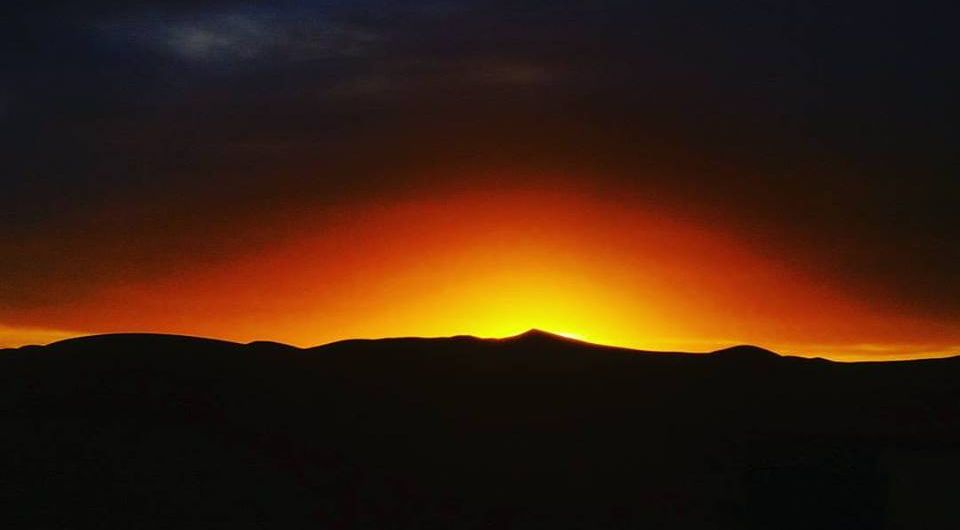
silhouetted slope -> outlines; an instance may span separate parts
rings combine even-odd
[[[742,361],[755,361],[772,360],[780,357],[777,353],[759,347],[748,345],[740,345],[715,351],[711,353],[712,356],[727,359],[734,359]]]
[[[752,346],[739,346],[707,355],[640,352],[592,345],[536,331],[506,340],[476,338],[352,340],[304,350],[266,341],[247,344],[158,335],[98,336],[0,352],[0,409],[5,426],[0,448],[7,526],[21,528],[148,527],[509,528],[911,528],[926,516],[939,525],[956,515],[935,479],[960,470],[960,361],[953,359],[892,363],[837,363],[786,357]]]

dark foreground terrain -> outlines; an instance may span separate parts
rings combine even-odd
[[[758,348],[739,347],[706,355],[646,353],[587,345],[535,332],[500,341],[469,338],[350,341],[305,350],[272,343],[240,344],[172,336],[118,335],[75,339],[48,346],[0,351],[0,521],[4,528],[134,528],[605,529],[609,528],[904,529],[960,529],[960,358],[912,362],[844,364],[779,356]]]

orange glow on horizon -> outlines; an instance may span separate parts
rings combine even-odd
[[[242,341],[269,339],[305,346],[359,337],[476,335],[502,338],[535,328],[590,342],[654,350],[707,351],[738,343],[756,343],[784,353],[826,356],[844,360],[949,355],[960,334],[945,324],[896,316],[853,299],[839,288],[802,276],[785,263],[752,251],[732,235],[661,209],[625,206],[615,201],[564,191],[533,191],[452,193],[301,214],[290,237],[240,259],[205,265],[192,264],[149,281],[116,285],[83,299],[1,315],[12,329],[33,325],[90,332],[148,331],[202,335]]]

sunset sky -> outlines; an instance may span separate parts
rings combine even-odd
[[[2,7],[0,102],[0,202],[0,347],[49,342],[83,334],[136,331],[200,335],[241,341],[274,340],[304,346],[357,337],[474,335],[499,338],[536,327],[597,342],[641,348],[705,351],[740,343],[758,344],[781,352],[846,360],[960,355],[960,179],[957,156],[956,8],[944,2],[768,2],[342,1],[42,2]]]

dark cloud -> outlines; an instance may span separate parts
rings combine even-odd
[[[476,169],[503,167],[591,170],[597,187],[628,198],[647,197],[682,205],[735,229],[759,247],[822,275],[914,311],[960,317],[960,255],[956,143],[957,83],[951,75],[954,7],[937,2],[581,2],[141,2],[32,3],[7,8],[2,56],[8,72],[0,86],[5,195],[1,304],[29,304],[42,283],[77,292],[118,276],[164,272],[186,255],[215,258],[248,244],[224,234],[255,233],[286,208],[359,200],[433,185],[437,167]]]

